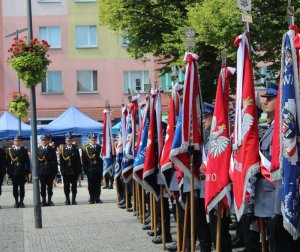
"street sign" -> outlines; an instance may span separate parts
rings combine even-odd
[[[237,0],[237,2],[238,8],[244,11],[251,11],[251,0]]]

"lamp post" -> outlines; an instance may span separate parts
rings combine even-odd
[[[31,143],[32,161],[31,159],[32,165],[32,172],[33,190],[34,212],[35,228],[42,228],[42,217],[41,210],[40,197],[39,193],[40,191],[39,186],[39,182],[37,166],[38,162],[37,157],[37,134],[36,111],[36,104],[35,89],[35,85],[30,85],[30,99],[31,121],[31,130],[32,134],[31,138],[32,144]],[[28,29],[28,36],[31,41],[33,39],[32,24],[32,19],[31,0],[27,0],[27,7]]]
[[[12,36],[16,36],[17,41],[18,40],[19,34],[23,32],[28,30],[28,28],[24,28],[20,30],[18,30],[18,29],[14,32],[7,35],[4,37],[7,38]],[[21,119],[22,118],[18,117],[18,135],[21,136]],[[18,92],[22,91],[21,90],[20,85],[20,80],[18,77]]]

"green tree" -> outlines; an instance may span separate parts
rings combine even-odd
[[[236,61],[236,49],[232,45],[235,37],[243,32],[244,28],[239,16],[236,0],[133,0],[98,0],[100,24],[104,24],[116,31],[121,31],[123,36],[130,41],[128,48],[129,54],[136,58],[143,58],[149,53],[159,57],[162,67],[162,71],[170,71],[170,66],[174,64],[183,66],[183,56],[186,49],[184,32],[186,28],[193,27],[196,31],[196,45],[193,51],[199,54],[199,64],[203,95],[211,100],[215,92],[215,86],[211,86],[217,78],[220,68],[220,50],[226,50],[228,54],[228,65],[234,66]],[[250,41],[254,51],[253,55],[253,63],[264,62],[270,62],[275,63],[269,67],[276,73],[280,68],[280,59],[282,35],[286,32],[288,27],[286,9],[288,0],[252,0],[252,10],[253,22],[250,26]],[[293,1],[296,10],[300,9],[300,2]],[[299,12],[297,12],[295,18],[299,17]]]

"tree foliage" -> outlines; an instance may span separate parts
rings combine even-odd
[[[210,97],[215,93],[215,87],[211,85],[217,78],[220,68],[220,50],[226,50],[228,55],[228,65],[234,66],[236,61],[236,49],[232,45],[235,37],[243,32],[244,28],[239,15],[240,11],[235,0],[120,0],[98,0],[100,23],[107,25],[113,30],[122,31],[123,36],[130,41],[128,48],[129,54],[136,58],[143,58],[149,53],[160,58],[165,70],[169,70],[171,64],[183,65],[182,61],[185,50],[185,29],[192,26],[196,31],[196,45],[193,51],[200,55],[199,66],[204,96]],[[252,10],[253,24],[250,24],[250,40],[253,50],[253,63],[268,62],[274,63],[270,68],[276,73],[280,67],[279,63],[282,37],[288,27],[286,9],[288,0],[252,0]],[[300,7],[300,1],[292,1],[297,11]],[[299,16],[299,11],[295,15],[295,21]]]

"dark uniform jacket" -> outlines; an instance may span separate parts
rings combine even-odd
[[[63,176],[68,175],[66,176],[71,176],[76,175],[77,177],[80,173],[81,174],[82,169],[79,151],[77,146],[72,144],[71,148],[69,149],[66,144],[61,148],[60,159],[60,167],[61,173]]]
[[[21,147],[17,148],[14,146],[8,148],[7,155],[7,172],[9,176],[24,176],[30,173],[30,161],[27,148],[23,147],[25,146],[19,146]]]
[[[56,152],[54,148],[48,145],[44,148],[43,146],[39,146],[38,151],[39,176],[54,176],[57,174],[58,170],[57,157]]]
[[[82,157],[83,167],[84,171],[87,175],[97,173],[101,173],[102,175],[103,169],[103,161],[101,157],[100,158],[101,152],[101,146],[97,144],[96,143],[95,147],[90,144],[87,144],[82,147]]]
[[[1,148],[0,149],[0,182],[1,182],[3,178],[6,173],[6,155],[5,151]]]

